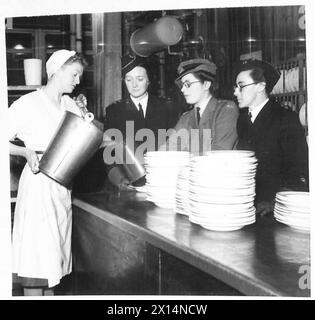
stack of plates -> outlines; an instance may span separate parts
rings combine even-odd
[[[299,71],[298,67],[296,67],[286,70],[280,70],[280,77],[278,81],[274,87],[272,91],[272,94],[278,94],[290,92],[295,92],[299,90]]]
[[[277,192],[274,211],[274,216],[276,220],[298,230],[306,231],[310,231],[310,201],[308,192],[288,191]]]
[[[154,202],[159,207],[170,209],[175,209],[175,205],[177,180],[178,175],[181,170],[189,161],[190,156],[189,152],[173,151],[150,151],[152,152],[147,152],[144,158],[144,164],[146,172],[146,180],[147,200]]]
[[[255,178],[257,162],[253,152],[249,151],[209,151],[206,156],[200,156],[192,158],[191,163],[189,190],[189,220],[200,225],[209,230],[222,231],[230,231],[239,229],[255,222],[255,209],[254,205],[255,189]]]
[[[176,213],[178,213],[184,215],[189,216],[189,200],[188,198],[189,194],[189,190],[190,168],[190,163],[187,163],[180,171],[178,175],[176,190]]]

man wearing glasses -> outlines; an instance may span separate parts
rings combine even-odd
[[[270,93],[280,77],[280,73],[271,65],[265,61],[255,60],[248,60],[239,63],[236,68],[236,84],[234,87],[234,95],[236,96],[240,110],[240,115],[237,123],[238,141],[237,149],[242,150],[254,150],[258,161],[256,176],[256,196],[255,201],[257,215],[263,215],[273,211],[275,195],[278,191],[285,190],[304,191],[308,191],[308,148],[303,128],[300,123],[298,118],[298,114],[281,106],[269,97]]]
[[[209,60],[197,58],[182,62],[178,67],[178,77],[175,81],[181,90],[187,103],[191,105],[190,109],[182,114],[174,129],[175,130],[174,136],[184,129],[188,132],[187,136],[181,136],[180,147],[178,141],[170,137],[166,147],[168,150],[189,151],[193,152],[195,148],[195,144],[199,144],[198,152],[200,153],[211,150],[230,150],[236,148],[237,138],[236,124],[239,115],[239,111],[236,105],[233,101],[223,100],[216,99],[213,95],[215,82],[216,70],[216,65]],[[197,129],[200,136],[193,140],[189,133]],[[208,130],[211,134],[202,135]]]

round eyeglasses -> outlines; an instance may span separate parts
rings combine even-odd
[[[200,81],[196,81],[190,82],[186,81],[182,83],[180,82],[178,85],[181,90],[183,87],[188,88],[190,88],[192,84],[199,82],[202,82]]]
[[[242,89],[248,86],[249,86],[260,83],[261,82],[256,82],[252,83],[243,85],[238,84],[233,86],[235,92],[236,89],[239,89],[240,92],[242,92]]]

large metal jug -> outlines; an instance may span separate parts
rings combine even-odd
[[[130,44],[132,49],[134,53],[142,57],[149,57],[152,53],[160,51],[169,46],[177,44],[181,40],[183,33],[183,27],[179,21],[175,17],[169,16],[165,16],[152,23],[141,29],[137,29],[137,30],[133,32],[130,38]]]
[[[93,114],[88,115],[84,118],[78,116],[70,112],[66,111],[65,115],[58,128],[55,135],[52,139],[39,163],[39,170],[48,176],[66,187],[70,186],[75,176],[97,150],[101,143],[103,138],[103,133],[93,122]]]
[[[129,148],[127,144],[122,142],[110,142],[111,147],[110,150],[115,149],[115,166],[117,169],[110,171],[109,176],[111,182],[117,185],[121,180],[126,179],[131,183],[132,183],[144,177],[145,175],[145,170],[143,164],[144,160],[143,159],[143,155],[138,155],[139,158],[137,158],[133,151]],[[104,163],[108,165],[108,160],[107,156],[110,156],[111,152],[106,152],[106,147],[104,150],[103,157]]]

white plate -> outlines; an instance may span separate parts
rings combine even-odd
[[[246,178],[235,178],[229,177],[231,178],[222,177],[222,176],[217,179],[216,178],[212,178],[212,179],[206,176],[202,177],[202,176],[197,177],[192,175],[189,179],[190,183],[194,185],[215,187],[217,186],[219,187],[221,186],[233,188],[238,186],[242,187],[255,185],[255,179],[253,178],[248,179]]]
[[[193,217],[190,213],[189,218],[189,219],[193,218],[195,222],[193,223],[197,223],[203,225],[213,225],[225,227],[231,227],[251,224],[252,223],[256,221],[256,218],[254,217],[251,218],[246,220],[245,219],[237,221],[238,220],[233,221],[229,221],[221,220],[223,221],[217,220],[211,220],[201,219],[197,217]]]
[[[206,155],[217,156],[227,156],[244,157],[254,157],[255,153],[253,151],[239,150],[213,150],[215,151],[210,151],[206,152]]]
[[[227,210],[228,212],[245,211],[250,210],[248,209],[253,209],[253,202],[242,202],[238,204],[233,203],[229,203],[227,200],[225,203],[209,202],[195,201],[190,198],[190,200],[189,204],[194,208],[202,210]]]
[[[286,219],[276,214],[274,216],[276,220],[285,224],[303,228],[310,228],[310,221],[304,221],[293,219]]]
[[[308,197],[310,196],[309,192],[299,191],[283,191],[276,193],[276,197],[284,198],[287,197],[300,197],[304,199],[304,197]]]
[[[230,220],[232,219],[217,219],[219,218],[212,219],[208,219],[204,217],[199,216],[189,211],[189,215],[190,219],[197,223],[221,225],[244,225],[252,222],[256,220],[255,215],[251,216],[247,218],[242,218],[236,219]]]
[[[276,209],[274,209],[274,214],[277,214],[284,217],[285,218],[292,219],[299,219],[310,220],[310,215],[308,214],[298,213],[294,213],[283,211]]]
[[[307,119],[306,108],[306,104],[304,103],[301,107],[299,113],[299,117],[300,123],[303,124],[301,125],[305,127],[307,124]]]
[[[201,221],[213,222],[224,223],[241,223],[250,220],[255,217],[255,211],[243,213],[244,212],[237,213],[233,213],[229,214],[222,212],[214,212],[214,211],[210,213],[206,212],[202,213],[191,208],[189,210],[191,216]]]
[[[237,217],[226,216],[224,217],[221,215],[217,215],[213,216],[209,215],[207,216],[198,214],[193,211],[189,210],[190,215],[195,221],[207,223],[218,224],[244,224],[249,222],[255,219],[255,213],[251,213],[250,215],[245,215]]]
[[[231,161],[226,161],[223,159],[212,159],[209,157],[205,157],[201,160],[196,161],[192,160],[190,162],[190,167],[195,170],[198,170],[198,168],[207,168],[208,171],[214,171],[218,168],[221,170],[226,169],[235,170],[238,168],[241,170],[248,170],[255,169],[257,166],[257,161],[235,161],[234,162],[232,158]]]
[[[224,232],[229,231],[235,231],[241,229],[246,226],[246,225],[226,226],[214,225],[202,224],[201,226],[205,228],[206,229],[213,231],[220,231]],[[255,221],[252,222],[248,224],[247,225],[251,224],[255,223]]]
[[[189,211],[187,210],[185,210],[181,208],[175,207],[175,213],[187,216],[189,216]]]
[[[275,207],[279,208],[281,210],[293,212],[302,212],[306,214],[309,214],[310,212],[310,207],[308,203],[301,204],[293,203],[295,204],[290,204],[283,202],[277,201],[275,205]]]
[[[297,225],[308,227],[310,227],[310,223],[311,223],[309,219],[299,219],[287,218],[282,216],[278,214],[274,214],[274,217],[278,220],[282,220],[280,221],[284,222],[288,224]]]
[[[221,227],[223,226],[206,225],[200,225],[204,228],[211,231],[226,232],[230,231],[234,231],[242,229],[244,227],[243,225],[239,226],[227,227],[225,226]]]
[[[255,194],[255,185],[242,187],[237,187],[233,186],[230,188],[223,186],[198,186],[190,184],[189,185],[189,191],[194,194],[204,196],[210,195],[225,196],[227,195],[232,196],[251,196]]]
[[[287,70],[285,70],[285,88],[286,90],[284,91],[289,92],[293,91],[292,90],[291,83],[291,69]]]
[[[281,205],[278,203],[276,203],[275,206],[275,210],[277,210],[286,214],[295,215],[295,214],[300,215],[307,215],[307,217],[310,213],[310,212],[309,208],[295,207],[293,207]]]
[[[205,168],[199,168],[196,170],[191,170],[191,174],[195,179],[201,177],[207,177],[207,179],[212,179],[217,178],[219,179],[224,178],[229,179],[227,178],[242,179],[249,179],[254,178],[256,174],[256,170],[250,170],[252,171],[246,170],[247,171],[234,170],[234,171],[227,169],[221,170],[220,171],[218,167],[217,170],[211,171]]]
[[[225,197],[223,196],[236,197],[244,197],[249,196],[251,197],[255,195],[255,189],[254,187],[238,189],[232,188],[233,189],[219,188],[210,188],[200,187],[189,185],[189,191],[193,197],[197,196],[203,197],[212,196]]]
[[[290,227],[294,229],[305,231],[310,231],[310,226],[301,225],[289,223],[280,219],[276,218],[277,221]]]
[[[292,84],[292,90],[295,92],[299,90],[298,75],[298,67],[294,67],[292,70],[291,76]]]
[[[224,188],[228,188],[232,189],[237,188],[242,188],[250,186],[255,186],[255,179],[253,178],[250,179],[222,178],[217,179],[213,178],[212,179],[207,177],[202,178],[198,178],[192,175],[189,179],[189,183],[194,186],[198,187],[219,187],[223,186]]]
[[[283,82],[283,80],[284,70],[282,70],[281,69],[280,74],[281,72],[280,77],[278,81],[277,93],[284,93]]]
[[[216,220],[220,222],[222,221],[227,222],[236,222],[238,221],[251,219],[255,217],[255,213],[256,211],[255,209],[251,210],[234,212],[220,211],[205,211],[203,212],[189,206],[189,210],[192,216],[202,219],[212,221],[216,221]]]
[[[274,216],[280,219],[291,222],[295,223],[295,222],[299,224],[310,224],[311,221],[309,216],[305,217],[297,216],[289,216],[285,214],[282,214],[276,211],[275,213],[274,211]]]
[[[188,197],[189,201],[198,203],[198,202],[206,204],[208,203],[211,204],[211,203],[216,204],[227,204],[225,205],[240,204],[253,203],[255,196],[256,195],[248,196],[231,196],[227,195],[223,196],[215,196],[217,195],[210,196],[208,195],[204,197],[200,195],[195,196],[190,193],[189,192]]]
[[[217,162],[222,161],[226,163],[230,163],[232,164],[236,162],[250,163],[257,162],[257,158],[255,157],[253,152],[250,152],[250,156],[244,151],[245,153],[238,152],[236,151],[227,150],[225,151],[209,151],[205,154],[207,155],[196,156],[191,158],[191,163],[197,163],[213,161]]]

